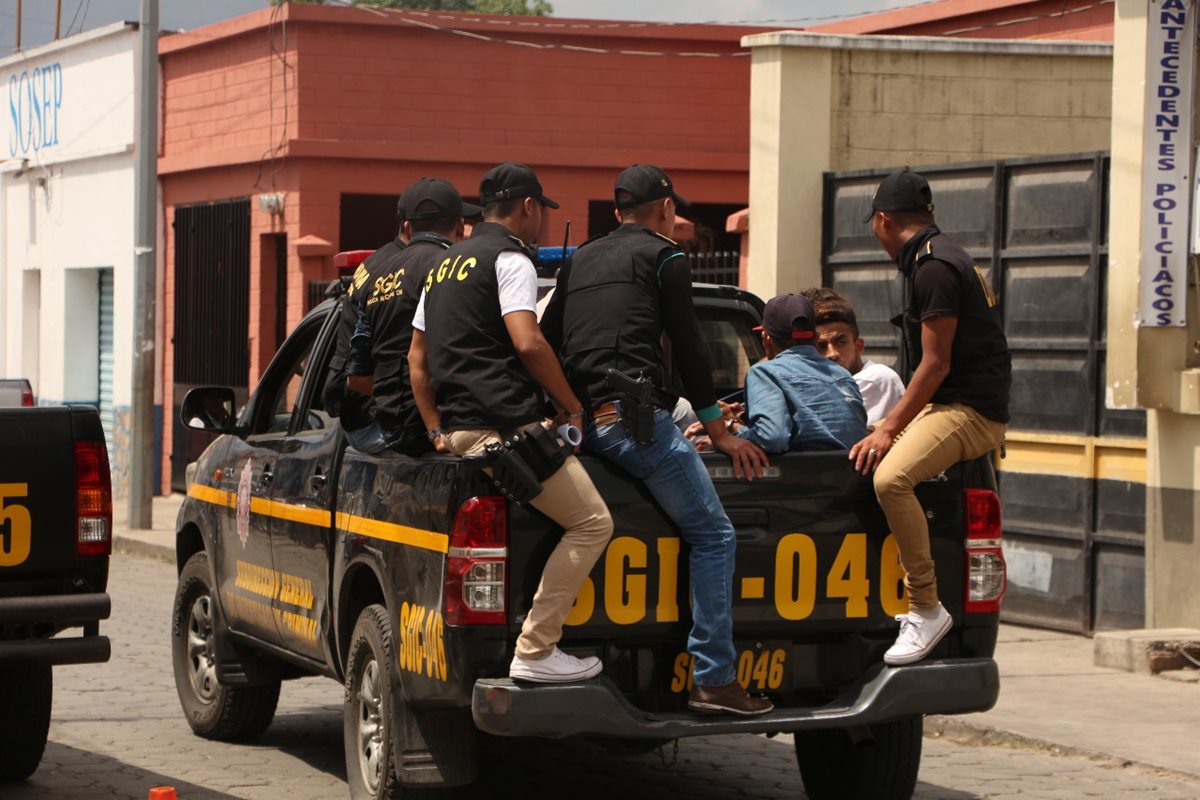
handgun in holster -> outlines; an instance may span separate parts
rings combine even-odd
[[[485,449],[493,482],[505,497],[519,505],[527,504],[538,496],[543,490],[542,482],[557,472],[574,449],[557,434],[540,423],[531,424],[517,430],[501,433],[502,441],[489,444]]]
[[[645,446],[654,442],[655,386],[641,371],[636,381],[617,371],[611,369],[606,372],[606,385],[620,394],[620,414],[622,423],[637,444]]]

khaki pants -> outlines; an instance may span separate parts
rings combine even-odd
[[[558,471],[542,482],[543,491],[529,504],[564,528],[563,536],[547,560],[532,606],[526,618],[516,645],[516,656],[534,661],[548,656],[562,636],[562,627],[585,580],[596,562],[605,549],[613,531],[613,524],[608,509],[579,460],[571,455]],[[479,455],[488,443],[500,441],[498,432],[491,430],[461,430],[447,433],[444,438],[450,452],[459,455]]]
[[[899,435],[890,451],[885,454],[874,475],[875,491],[897,543],[901,563],[906,572],[905,582],[912,608],[936,609],[938,598],[934,561],[932,557],[927,519],[913,491],[919,483],[934,477],[959,461],[974,459],[997,448],[1001,442],[1006,426],[983,416],[971,407],[957,404],[928,404]]]

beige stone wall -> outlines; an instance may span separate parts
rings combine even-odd
[[[846,36],[785,31],[744,37],[743,44],[752,50],[751,86],[750,235],[754,247],[747,269],[746,286],[764,297],[820,282],[822,175],[828,171],[924,165],[1014,157],[1072,153],[1108,149],[1110,140],[1112,47],[1104,44],[951,39],[928,37]]]
[[[833,56],[830,169],[845,170],[904,164],[934,164],[1006,157],[1030,156],[1109,149],[1111,108],[1111,58],[1088,56],[896,51],[855,49],[836,51]]]

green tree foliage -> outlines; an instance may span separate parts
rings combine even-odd
[[[553,14],[553,5],[547,0],[349,0],[358,5],[373,5],[382,7],[442,11],[463,11],[490,14],[511,15],[547,16]],[[273,5],[285,2],[322,4],[326,0],[272,0]]]

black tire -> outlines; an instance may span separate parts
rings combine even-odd
[[[915,789],[922,751],[923,717],[914,716],[900,720],[871,727],[870,734],[855,742],[845,730],[828,730],[799,732],[794,736],[797,761],[805,790],[810,800],[909,800]]]
[[[254,686],[227,686],[217,680],[215,664],[215,635],[213,621],[213,583],[207,555],[201,551],[190,558],[181,572],[174,603],[172,621],[172,659],[176,688],[185,717],[193,731],[201,737],[225,741],[247,740],[261,734],[270,724],[275,713],[280,691],[280,681]]]
[[[0,670],[0,782],[19,781],[30,776],[37,768],[43,755],[48,733],[52,703],[52,670],[50,666],[31,666],[17,669]]]
[[[354,628],[346,661],[343,732],[347,778],[351,800],[442,800],[466,796],[461,788],[437,788],[401,785],[399,775],[399,761],[392,749],[392,730],[398,722],[392,718],[392,687],[396,662],[386,608],[375,603],[362,611]]]

